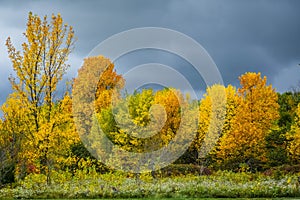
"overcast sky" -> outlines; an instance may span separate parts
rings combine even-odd
[[[268,82],[272,84],[279,92],[283,92],[298,84],[300,80],[300,31],[300,0],[294,0],[181,0],[97,0],[82,0],[46,1],[32,0],[16,1],[10,0],[0,2],[0,88],[0,104],[2,104],[7,96],[11,91],[7,78],[13,71],[8,57],[5,42],[9,35],[18,48],[24,40],[23,33],[26,27],[27,16],[30,11],[41,16],[61,13],[65,22],[74,27],[75,34],[78,39],[74,50],[69,59],[71,67],[66,76],[74,77],[82,61],[95,46],[110,36],[129,29],[141,27],[162,27],[172,29],[183,33],[193,38],[205,48],[216,64],[222,75],[225,85],[230,84],[238,86],[238,76],[248,71],[259,72],[268,77]],[[192,80],[193,71],[184,70],[188,64],[184,61],[171,54],[149,50],[149,51],[131,53],[122,57],[117,63],[117,69],[121,74],[123,68],[129,68],[135,65],[151,62],[155,62],[172,65]],[[195,79],[192,84],[196,87],[202,84]],[[157,74],[170,78],[167,74]]]

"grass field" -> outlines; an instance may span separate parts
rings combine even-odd
[[[300,198],[300,187],[296,175],[286,175],[277,178],[265,176],[261,174],[240,173],[225,172],[221,171],[209,176],[195,176],[191,175],[153,179],[150,175],[141,176],[139,181],[132,177],[128,177],[121,174],[99,174],[95,173],[76,175],[75,177],[64,173],[53,174],[52,184],[48,185],[44,176],[40,174],[32,175],[14,185],[0,189],[0,199],[94,199],[134,199],[138,198],[149,199],[203,199],[226,198],[227,200],[231,198],[250,198],[269,199],[278,198],[287,199],[285,198],[295,199]]]
[[[291,200],[296,199],[300,199],[300,197],[298,198],[143,198],[143,200],[198,200],[196,199],[205,200],[271,200],[275,199],[278,200],[282,200],[286,199]],[[135,200],[135,198],[120,199],[118,198],[116,199],[98,199],[101,200]],[[68,199],[59,199],[62,200],[70,200]],[[83,200],[90,200],[88,199],[80,199]],[[51,199],[54,200],[56,199]]]

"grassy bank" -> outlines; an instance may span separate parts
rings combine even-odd
[[[209,176],[195,176],[191,175],[175,177],[161,178],[153,179],[150,175],[146,174],[142,175],[139,179],[124,174],[116,173],[110,174],[84,173],[73,175],[65,172],[61,173],[54,173],[51,186],[46,184],[46,177],[42,175],[31,175],[15,184],[0,190],[0,198],[65,198],[158,198],[259,198],[292,197],[300,197],[300,186],[296,175],[285,175],[281,177],[274,178],[260,174],[224,172],[219,171]]]

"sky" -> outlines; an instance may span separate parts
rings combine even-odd
[[[74,0],[54,0],[50,1],[34,0],[19,1],[15,0],[0,1],[0,105],[4,102],[11,90],[8,76],[13,73],[5,44],[6,39],[10,36],[17,49],[20,49],[20,44],[25,41],[22,33],[25,31],[27,18],[30,11],[40,16],[60,13],[66,23],[73,26],[77,40],[74,50],[71,54],[68,61],[71,66],[66,75],[69,79],[77,76],[77,71],[80,67],[84,58],[100,43],[113,35],[133,28],[152,27],[159,27],[171,29],[182,33],[192,38],[203,46],[215,63],[221,74],[225,85],[231,84],[238,87],[239,85],[238,77],[245,72],[260,72],[268,78],[268,83],[273,85],[278,92],[283,92],[299,85],[300,79],[300,24],[300,0],[294,0],[189,0]],[[194,72],[188,62],[171,53],[148,49],[149,50],[131,52],[116,61],[116,68],[118,73],[124,73],[128,71],[134,66],[154,62],[172,66],[190,80],[193,87],[199,93],[204,92],[205,86],[202,79],[194,76]],[[176,84],[176,76],[171,76],[167,73],[157,73],[153,76],[165,77]]]

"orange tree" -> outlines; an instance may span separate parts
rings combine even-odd
[[[96,145],[100,145],[101,141],[99,137],[99,131],[94,127],[93,129],[93,123],[98,124],[99,121],[102,129],[108,134],[117,130],[114,124],[114,119],[111,115],[111,111],[112,103],[119,101],[120,97],[119,91],[121,90],[124,84],[124,80],[122,76],[116,73],[113,62],[112,64],[109,59],[99,55],[100,56],[87,57],[84,61],[83,65],[78,72],[78,77],[74,79],[73,90],[73,104],[75,107],[75,120],[79,126],[76,127],[81,137],[82,140],[72,146],[72,154],[77,157],[77,163],[83,159],[90,158],[97,167],[98,171],[103,169],[103,165],[98,162],[95,158],[98,155],[102,155],[98,148],[92,148]],[[78,168],[77,164],[73,167]],[[102,124],[102,119],[104,123]]]
[[[279,106],[277,102],[277,95],[271,85],[267,85],[267,81],[266,77],[261,78],[260,73],[251,73],[249,72],[239,77],[241,86],[238,90],[238,98],[239,96],[238,106],[229,131],[220,138],[219,149],[216,153],[216,155],[221,162],[222,166],[230,169],[239,167],[240,164],[246,164],[252,170],[257,169],[261,163],[265,163],[267,161],[266,157],[265,138],[274,123],[279,117],[278,110]]]

